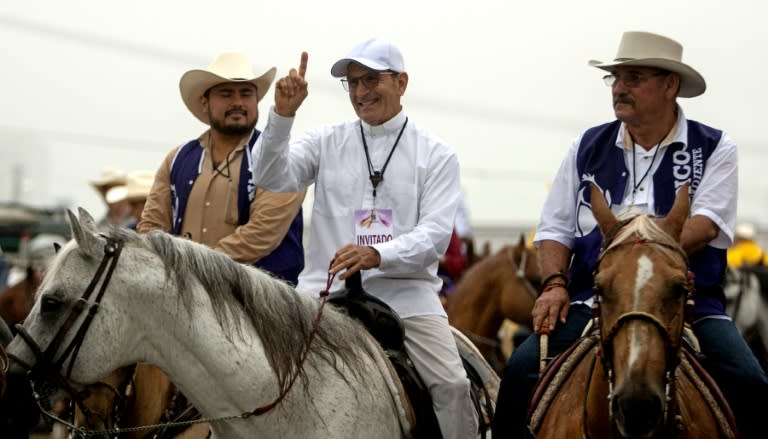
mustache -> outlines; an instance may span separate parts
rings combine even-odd
[[[613,100],[614,105],[619,104],[624,104],[633,105],[634,101],[630,98],[626,96],[618,95],[620,96],[616,96]]]
[[[247,111],[243,108],[238,107],[227,110],[225,113],[225,116],[228,116],[235,113],[239,113],[245,115],[247,115]]]

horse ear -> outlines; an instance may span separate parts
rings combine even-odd
[[[84,211],[87,217],[83,217],[84,221],[82,222],[75,216],[73,212],[69,210],[67,211],[69,219],[72,235],[81,250],[81,252],[87,255],[92,255],[99,251],[99,239],[94,235],[92,227],[96,226],[89,214],[80,208],[81,215]],[[90,217],[91,223],[87,222]]]
[[[614,214],[610,209],[600,189],[595,184],[591,183],[591,202],[592,212],[604,237],[614,228],[618,221]]]
[[[54,251],[57,255],[58,253],[62,247],[59,243],[55,242],[53,243]]]
[[[80,219],[80,223],[86,228],[95,233],[98,229],[98,225],[94,219],[90,214],[90,213],[81,207],[78,207],[78,214]]]
[[[678,189],[673,205],[665,218],[660,221],[660,226],[671,236],[677,241],[679,241],[683,226],[688,217],[690,209],[690,202],[689,193],[690,183],[686,183]]]
[[[524,249],[526,245],[525,242],[525,235],[522,233],[521,232],[517,247],[523,249]]]

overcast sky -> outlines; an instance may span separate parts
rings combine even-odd
[[[205,67],[221,50],[246,51],[259,74],[274,65],[280,77],[298,63],[300,51],[309,51],[310,95],[296,118],[294,136],[308,127],[355,117],[345,93],[329,73],[330,66],[360,40],[376,35],[388,38],[401,47],[410,79],[403,106],[411,117],[452,145],[460,157],[463,185],[475,225],[535,224],[549,184],[570,142],[586,128],[612,119],[609,89],[601,82],[602,71],[587,66],[588,59],[612,60],[623,30],[647,30],[675,38],[684,45],[683,60],[705,76],[709,88],[702,97],[679,100],[688,117],[727,131],[739,144],[740,166],[739,217],[768,226],[767,140],[764,127],[768,89],[764,83],[768,66],[768,0],[601,1],[569,0],[519,2],[509,0],[460,2],[414,0],[361,2],[331,0],[282,2],[106,1],[25,1],[0,4],[0,87],[3,104],[0,108],[0,202],[15,199],[41,206],[57,203],[85,207],[98,217],[104,210],[87,182],[108,165],[126,170],[155,169],[170,149],[197,136],[206,128],[185,109],[178,92],[178,80],[186,70]],[[273,100],[272,89],[259,107],[263,116]]]

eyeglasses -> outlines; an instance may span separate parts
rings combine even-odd
[[[663,72],[657,72],[646,76],[636,72],[629,72],[625,74],[609,74],[602,77],[607,87],[613,87],[618,81],[622,81],[626,87],[633,88],[638,86],[645,81],[654,76],[663,76],[669,74],[669,72],[661,71]]]
[[[366,89],[371,90],[377,86],[381,79],[381,75],[396,75],[396,72],[371,72],[360,77],[354,78],[340,79],[344,90],[348,92],[355,91],[361,82]]]

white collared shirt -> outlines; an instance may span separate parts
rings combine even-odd
[[[714,247],[725,249],[732,244],[734,230],[737,218],[737,198],[738,182],[736,145],[724,131],[718,145],[708,160],[705,172],[692,200],[690,216],[701,215],[708,217],[719,227],[718,236],[709,244]],[[556,174],[544,205],[535,237],[535,243],[545,240],[554,240],[569,248],[573,248],[577,215],[577,195],[580,179],[577,173],[577,153],[583,136],[583,132],[571,145]],[[627,187],[621,202],[612,202],[613,213],[619,215],[633,206],[640,212],[654,212],[653,176],[662,160],[669,144],[678,142],[688,145],[687,120],[678,105],[678,120],[673,131],[661,144],[656,160],[642,184],[643,191],[637,191],[633,203],[632,146],[625,147],[626,126],[622,123],[616,139],[616,147],[623,149],[626,166],[630,173],[627,180]],[[638,182],[650,163],[651,158],[643,159],[647,155],[652,156],[654,151],[645,152],[638,144],[635,149]]]
[[[373,169],[381,170],[406,119],[403,111],[381,126],[371,126],[359,120],[324,126],[307,132],[299,140],[289,143],[293,118],[280,117],[272,108],[265,128],[253,150],[256,185],[275,191],[295,191],[315,183],[306,267],[299,276],[298,290],[315,295],[326,288],[327,274],[331,259],[337,250],[355,239],[354,210],[373,207],[374,200],[360,129],[362,123]],[[381,255],[380,268],[363,271],[364,289],[387,303],[403,318],[422,315],[446,315],[437,295],[443,281],[436,275],[439,257],[447,250],[460,197],[459,163],[455,152],[441,140],[418,127],[411,119],[407,125],[377,188],[375,207],[392,209],[395,237],[392,241],[372,245]],[[343,285],[337,278],[330,290],[340,289]]]

